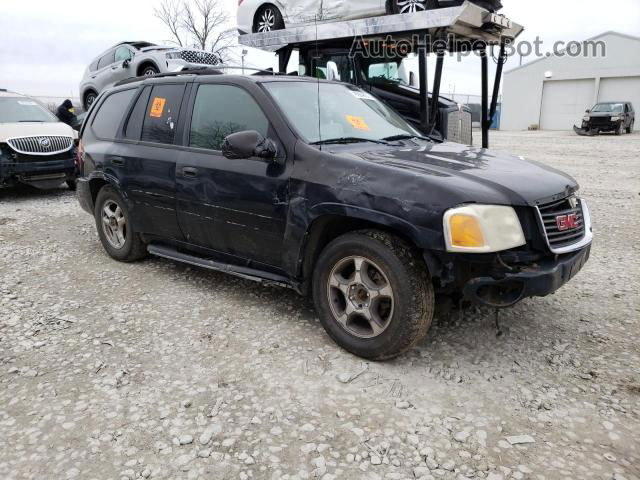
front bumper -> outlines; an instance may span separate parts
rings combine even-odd
[[[590,256],[591,244],[575,252],[544,260],[526,267],[521,267],[516,270],[498,275],[478,277],[468,281],[463,289],[464,298],[476,304],[495,308],[503,308],[512,306],[526,298],[533,297],[543,297],[554,293],[573,278],[584,267]]]
[[[195,63],[186,61],[182,59],[167,59],[167,71],[170,73],[177,73],[186,70],[211,69],[215,69],[216,65],[203,63]]]
[[[5,185],[12,185],[18,183],[28,184],[38,188],[55,188],[65,181],[75,178],[76,174],[76,170],[75,155],[70,155],[69,157],[55,160],[45,160],[43,156],[43,161],[14,161],[4,158],[0,158],[0,186]]]

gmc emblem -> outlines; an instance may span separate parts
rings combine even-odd
[[[565,231],[578,228],[578,223],[577,225],[578,219],[577,214],[570,214],[568,215],[563,215],[556,217],[557,226],[559,231]]]

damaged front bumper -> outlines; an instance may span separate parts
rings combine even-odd
[[[581,136],[597,136],[599,132],[598,131],[597,129],[590,128],[586,127],[580,128],[574,125],[573,129],[575,133]]]
[[[0,187],[5,186],[12,186],[18,183],[27,184],[40,189],[45,189],[56,188],[65,181],[74,179],[76,176],[75,156],[71,155],[67,158],[52,160],[21,162],[10,161],[10,159],[0,158]]]
[[[517,267],[494,275],[477,277],[468,281],[463,288],[464,298],[476,304],[495,308],[504,308],[512,306],[526,298],[533,297],[543,297],[554,293],[573,278],[584,267],[590,256],[591,244],[575,252],[543,260],[524,267]]]

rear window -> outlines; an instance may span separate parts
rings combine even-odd
[[[170,144],[174,143],[175,131],[178,121],[179,111],[183,96],[184,89],[184,85],[168,84],[170,85],[160,85],[153,87],[146,109],[142,129],[141,140],[148,142]]]
[[[111,94],[102,102],[96,114],[92,123],[92,129],[96,136],[102,139],[111,140],[116,138],[119,127],[133,97],[137,89],[130,89]]]

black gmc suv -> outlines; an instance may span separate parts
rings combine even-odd
[[[498,308],[511,306],[527,297],[549,295],[571,279],[587,261],[593,237],[587,204],[576,195],[579,186],[571,177],[551,168],[515,157],[425,138],[386,105],[355,86],[300,77],[212,75],[203,73],[156,77],[120,85],[100,96],[82,129],[78,198],[84,209],[94,215],[101,242],[110,256],[121,261],[141,260],[147,253],[312,294],[320,318],[329,335],[342,347],[364,358],[387,359],[406,351],[426,335],[432,321],[436,295]]]

